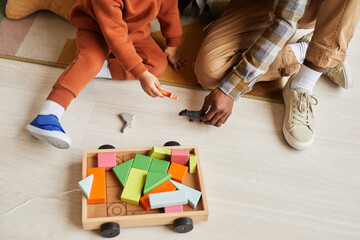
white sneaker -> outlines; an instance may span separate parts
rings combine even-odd
[[[313,113],[312,105],[317,105],[318,102],[316,98],[312,96],[310,92],[306,89],[298,88],[293,90],[289,88],[289,87],[294,75],[293,75],[288,81],[283,90],[283,96],[285,107],[285,117],[283,125],[283,133],[285,138],[289,145],[296,149],[302,150],[307,148],[311,146],[313,142],[315,134],[314,116]]]
[[[324,72],[323,71],[323,75],[327,76],[330,79],[335,83],[345,89],[347,89],[352,88],[353,84],[352,78],[351,76],[350,69],[348,65],[347,61],[345,61],[344,64],[340,70],[336,68],[326,68]]]

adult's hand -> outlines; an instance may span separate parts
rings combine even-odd
[[[204,111],[206,114],[200,118],[204,123],[213,125],[219,127],[226,122],[230,115],[231,115],[234,102],[234,100],[232,99],[224,93],[218,88],[217,88],[213,90],[212,90],[209,95],[205,97],[204,103],[202,108],[201,111]]]

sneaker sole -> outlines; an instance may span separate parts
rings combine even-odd
[[[67,149],[71,146],[71,141],[70,137],[63,133],[58,131],[49,131],[41,129],[40,129],[29,124],[24,128],[27,130],[36,138],[44,142],[47,142],[53,146],[62,149]]]
[[[345,85],[344,87],[345,89],[349,89],[353,87],[353,83],[350,71],[350,68],[346,61],[345,61],[343,66],[344,70]]]
[[[294,139],[286,129],[285,126],[285,124],[283,124],[283,129],[282,127],[283,134],[286,140],[290,146],[298,150],[303,150],[309,148],[313,143],[315,135],[315,132],[311,139],[307,142],[300,142]]]

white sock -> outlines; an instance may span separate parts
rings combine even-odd
[[[108,60],[105,60],[103,65],[100,71],[95,77],[96,78],[107,78],[111,79],[112,78],[108,65]]]
[[[289,46],[291,47],[299,63],[303,63],[305,59],[307,49],[309,44],[306,42],[301,42],[297,43],[291,44]]]
[[[46,100],[43,106],[43,107],[40,112],[39,115],[47,115],[52,114],[58,117],[59,121],[61,117],[65,110],[61,105],[55,102],[50,100]]]
[[[295,75],[290,84],[290,89],[294,89],[299,88],[305,89],[311,92],[312,92],[313,88],[318,80],[322,74],[322,72],[318,72],[314,70],[311,69],[303,64],[302,64],[300,69],[298,73]]]

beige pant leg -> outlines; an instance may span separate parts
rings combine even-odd
[[[341,67],[345,59],[349,43],[353,36],[360,17],[360,0],[322,0],[319,7],[314,33],[313,37],[309,45],[306,56],[307,60],[320,67]]]
[[[207,30],[205,38],[200,48],[195,61],[194,70],[200,85],[206,89],[213,89],[217,87],[218,83],[231,68],[240,61],[242,52],[249,48],[261,35],[266,28],[273,5],[274,0],[264,0],[260,1],[250,0],[232,0],[219,18]]]

